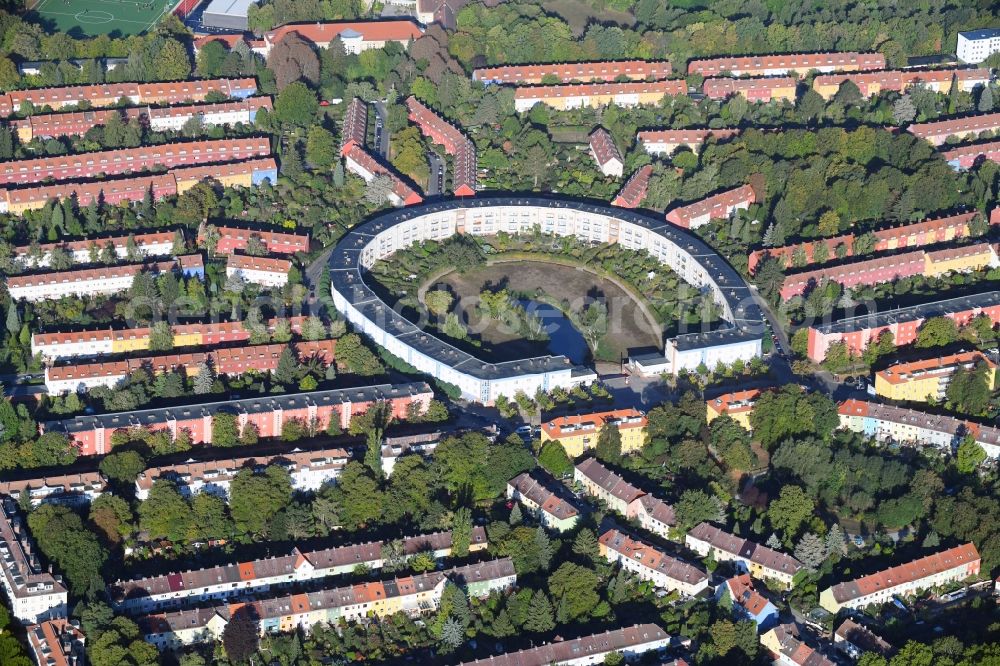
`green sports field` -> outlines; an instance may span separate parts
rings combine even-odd
[[[143,33],[155,25],[162,16],[178,4],[178,0],[38,0],[28,5],[38,18],[51,29],[68,33],[77,37],[102,35],[125,36]]]

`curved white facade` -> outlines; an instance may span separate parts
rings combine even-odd
[[[485,362],[429,334],[391,309],[364,281],[365,274],[377,261],[417,242],[444,240],[457,233],[491,236],[501,232],[515,234],[539,228],[540,232],[600,243],[619,243],[630,249],[647,251],[689,283],[712,294],[730,327],[724,329],[682,334],[665,342],[665,361],[671,372],[740,359],[761,355],[762,318],[745,282],[736,271],[699,238],[662,221],[633,211],[582,202],[530,197],[485,197],[472,200],[451,201],[407,208],[381,215],[349,231],[335,248],[330,261],[333,300],[336,308],[358,329],[417,369],[460,388],[464,398],[490,404],[500,395],[511,397],[520,389],[527,393],[590,382],[597,377],[592,370],[573,365],[563,356],[548,356],[494,364]]]

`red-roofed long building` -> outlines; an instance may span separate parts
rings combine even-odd
[[[979,214],[976,210],[935,218],[930,218],[917,222],[874,231],[875,243],[872,251],[879,252],[910,247],[917,247],[950,241],[970,235],[970,225]],[[754,251],[748,256],[748,270],[752,275],[762,259],[769,256],[780,261],[785,269],[793,266],[793,257],[800,251],[806,259],[806,265],[824,262],[816,262],[814,255],[818,242],[827,246],[827,262],[836,259],[838,255],[838,246],[843,246],[844,257],[852,256],[855,237],[853,233],[826,238],[773,248],[767,248]],[[990,218],[990,225],[1000,224],[1000,215]]]
[[[877,605],[891,602],[893,597],[908,597],[927,589],[945,585],[979,575],[981,559],[976,547],[970,542],[956,547],[850,581],[840,583],[820,592],[820,605],[834,614],[844,608],[860,609],[870,605]]]
[[[640,624],[573,639],[556,641],[536,647],[465,662],[459,666],[573,666],[604,663],[608,654],[617,653],[625,657],[627,661],[637,660],[641,655],[670,647],[673,638],[655,624]],[[686,666],[686,662],[679,660],[674,666]]]
[[[830,53],[801,53],[723,57],[695,60],[688,63],[688,73],[706,76],[717,76],[727,73],[733,76],[784,76],[794,73],[802,75],[812,70],[821,72],[881,70],[886,66],[885,57],[880,53],[832,52]]]
[[[407,47],[410,42],[422,36],[424,30],[413,20],[396,19],[398,20],[382,20],[343,22],[321,22],[290,24],[282,26],[264,34],[264,55],[267,56],[272,48],[289,34],[293,32],[321,48],[328,48],[333,41],[340,39],[347,54],[357,54],[369,49],[382,48],[391,41]]]
[[[884,91],[905,92],[914,86],[921,85],[935,92],[947,94],[954,79],[960,90],[970,92],[977,87],[987,85],[990,80],[990,74],[988,69],[945,68],[932,70],[889,70],[836,74],[825,74],[813,78],[813,89],[825,99],[829,99],[838,93],[844,82],[851,81],[856,85],[864,97],[874,96]]]
[[[342,128],[341,156],[345,156],[352,146],[356,145],[362,148],[366,145],[367,136],[368,104],[362,99],[355,97],[349,102],[343,119]]]
[[[682,80],[665,80],[667,81],[648,82],[600,83],[518,87],[515,92],[515,111],[520,112],[528,111],[536,104],[540,103],[562,110],[587,107],[596,108],[612,104],[622,107],[630,107],[645,104],[656,104],[668,96],[679,96],[687,94],[687,84]]]
[[[623,79],[634,81],[667,79],[672,73],[670,62],[662,61],[628,60],[629,61],[606,61],[525,65],[508,65],[480,68],[473,70],[472,79],[488,84],[536,85],[548,82],[554,77],[560,83],[608,82]]]
[[[995,132],[1000,129],[1000,113],[989,113],[979,115],[948,119],[930,122],[912,124],[907,127],[907,131],[916,136],[924,139],[936,146],[942,145],[950,137],[955,137],[959,139],[973,139],[983,132]]]
[[[219,238],[215,251],[219,254],[230,254],[237,250],[245,251],[251,238],[258,238],[263,244],[268,254],[292,254],[309,251],[309,237],[308,233],[301,234],[284,231],[250,229],[224,225],[215,225]],[[200,236],[199,241],[204,240]]]
[[[454,157],[452,190],[456,196],[474,196],[477,188],[477,160],[475,143],[456,127],[442,118],[412,95],[406,101],[410,120],[418,125],[422,133],[436,143],[443,145],[446,152]]]
[[[625,208],[638,208],[645,197],[648,189],[649,180],[653,171],[652,165],[647,164],[636,170],[612,201],[612,205]]]
[[[796,98],[797,80],[789,77],[735,78],[720,77],[704,79],[703,87],[704,94],[711,99],[722,100],[737,94],[744,96],[749,102],[769,102],[773,100],[780,100],[794,102]]]
[[[708,223],[713,219],[728,219],[736,210],[744,210],[757,201],[756,195],[751,185],[745,185],[712,195],[694,203],[671,210],[665,217],[668,222],[685,229],[695,229]]]
[[[983,159],[994,162],[1000,162],[1000,140],[995,140],[965,145],[941,152],[942,157],[955,170],[965,170],[971,168],[978,160]]]
[[[708,588],[709,578],[706,572],[688,563],[669,555],[646,542],[633,538],[615,529],[610,529],[599,538],[599,551],[601,556],[613,564],[620,563],[622,568],[635,574],[642,580],[651,581],[656,587],[670,591],[676,591],[685,596],[694,596]]]
[[[396,206],[409,206],[421,203],[424,199],[394,171],[385,166],[378,161],[362,146],[352,143],[345,147],[345,165],[348,170],[364,179],[366,182],[370,182],[378,176],[388,177],[392,183],[392,188],[388,194],[390,202]]]
[[[713,137],[720,142],[740,134],[740,130],[735,128],[723,128],[717,129],[703,128],[701,129],[662,130],[645,130],[637,133],[637,141],[642,144],[645,150],[651,154],[673,154],[680,146],[686,146],[696,153],[700,151],[701,146],[709,137]]]
[[[188,165],[245,160],[256,157],[268,157],[271,151],[269,138],[203,140],[60,156],[31,159],[0,163],[0,185],[19,185],[40,182],[47,179],[63,180],[93,178],[99,174],[114,175]]]

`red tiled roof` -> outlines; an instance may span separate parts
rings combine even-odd
[[[411,40],[415,40],[422,36],[423,31],[415,21],[409,20],[327,22],[302,23],[285,25],[265,34],[266,39],[274,45],[279,42],[292,31],[318,45],[328,44],[345,32],[352,31],[361,35],[363,41],[371,42],[397,41],[406,43]]]
[[[473,70],[473,79],[481,81],[490,81],[502,83],[537,83],[547,76],[557,76],[562,84],[574,81],[613,81],[621,77],[625,77],[631,80],[664,79],[671,75],[671,67],[669,62],[656,62],[640,60],[628,60],[626,61],[601,61],[523,65],[510,65],[480,68]]]
[[[751,185],[743,185],[705,198],[699,201],[671,210],[666,216],[667,220],[684,227],[690,226],[691,220],[707,215],[713,216],[717,215],[721,218],[726,217],[727,208],[743,203],[756,203],[756,195]]]
[[[858,598],[867,596],[879,591],[892,589],[899,585],[915,583],[929,577],[974,563],[978,565],[981,557],[973,543],[967,543],[959,546],[853,580],[834,585],[832,589],[834,598],[842,604]]]
[[[647,164],[635,171],[613,200],[611,205],[627,208],[635,208],[639,206],[646,195],[650,177],[653,171],[652,165]]]
[[[269,257],[259,257],[234,253],[229,256],[227,262],[227,269],[231,268],[239,270],[252,270],[286,274],[288,273],[292,265],[289,260]]]
[[[669,80],[667,81],[645,82],[604,83],[553,85],[518,87],[515,91],[515,99],[544,99],[568,97],[587,95],[610,95],[655,93],[678,96],[687,94],[687,84],[682,80]]]
[[[589,145],[595,156],[599,166],[603,167],[613,160],[617,160],[619,163],[623,162],[622,158],[609,132],[603,128],[600,127],[593,131],[590,137]]]
[[[711,99],[723,99],[735,94],[743,94],[749,96],[755,93],[771,93],[776,90],[789,88],[794,91],[797,85],[797,80],[790,77],[729,78],[725,77],[705,79],[703,83],[703,93]]]
[[[729,71],[773,70],[782,68],[803,73],[809,70],[823,67],[852,68],[863,70],[876,70],[885,68],[885,57],[880,53],[836,52],[827,53],[799,53],[710,58],[691,61],[688,65],[688,74],[698,73],[707,76]]]

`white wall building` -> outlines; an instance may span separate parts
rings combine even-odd
[[[571,236],[594,243],[618,243],[629,249],[647,251],[691,285],[712,295],[724,317],[733,327],[678,338],[675,372],[683,367],[696,367],[701,360],[748,360],[761,354],[762,317],[746,284],[736,271],[696,236],[634,211],[575,202],[528,198],[498,197],[435,203],[385,214],[350,230],[335,249],[330,262],[333,304],[357,328],[412,366],[458,387],[466,398],[489,404],[501,395],[512,397],[520,390],[532,395],[539,389],[568,388],[595,380],[596,374],[589,368],[574,367],[566,357],[552,356],[489,364],[423,331],[387,306],[363,280],[375,262],[417,242],[442,241],[457,233],[491,236],[501,232],[516,234],[537,230],[556,236]]]
[[[65,250],[75,263],[91,263],[94,252],[100,253],[109,244],[114,247],[115,254],[120,260],[128,259],[128,246],[130,237],[134,242],[136,250],[141,257],[169,256],[173,251],[174,231],[166,231],[105,238],[100,238],[60,243],[49,243],[36,246],[23,246],[16,248],[15,255],[19,263],[26,268],[45,268],[49,266],[52,250],[59,248]]]
[[[13,614],[22,624],[35,624],[51,619],[66,617],[67,612],[68,592],[59,579],[46,572],[42,567],[27,529],[27,521],[19,514],[16,502],[10,496],[2,499],[2,514],[0,518],[0,567],[2,571],[2,583]]]
[[[969,64],[978,64],[984,61],[992,54],[1000,51],[1000,29],[992,28],[961,32],[958,32],[956,54],[959,59]]]
[[[641,579],[652,582],[656,587],[669,591],[676,591],[685,596],[694,596],[707,589],[709,584],[709,577],[707,573],[688,563],[668,555],[651,544],[632,538],[614,528],[604,533],[599,540],[600,554],[611,563],[620,563],[623,569],[632,572]]]
[[[281,287],[287,284],[289,271],[292,265],[290,261],[283,259],[234,254],[229,255],[226,268],[227,278],[236,275],[245,281],[262,285],[270,288]]]

